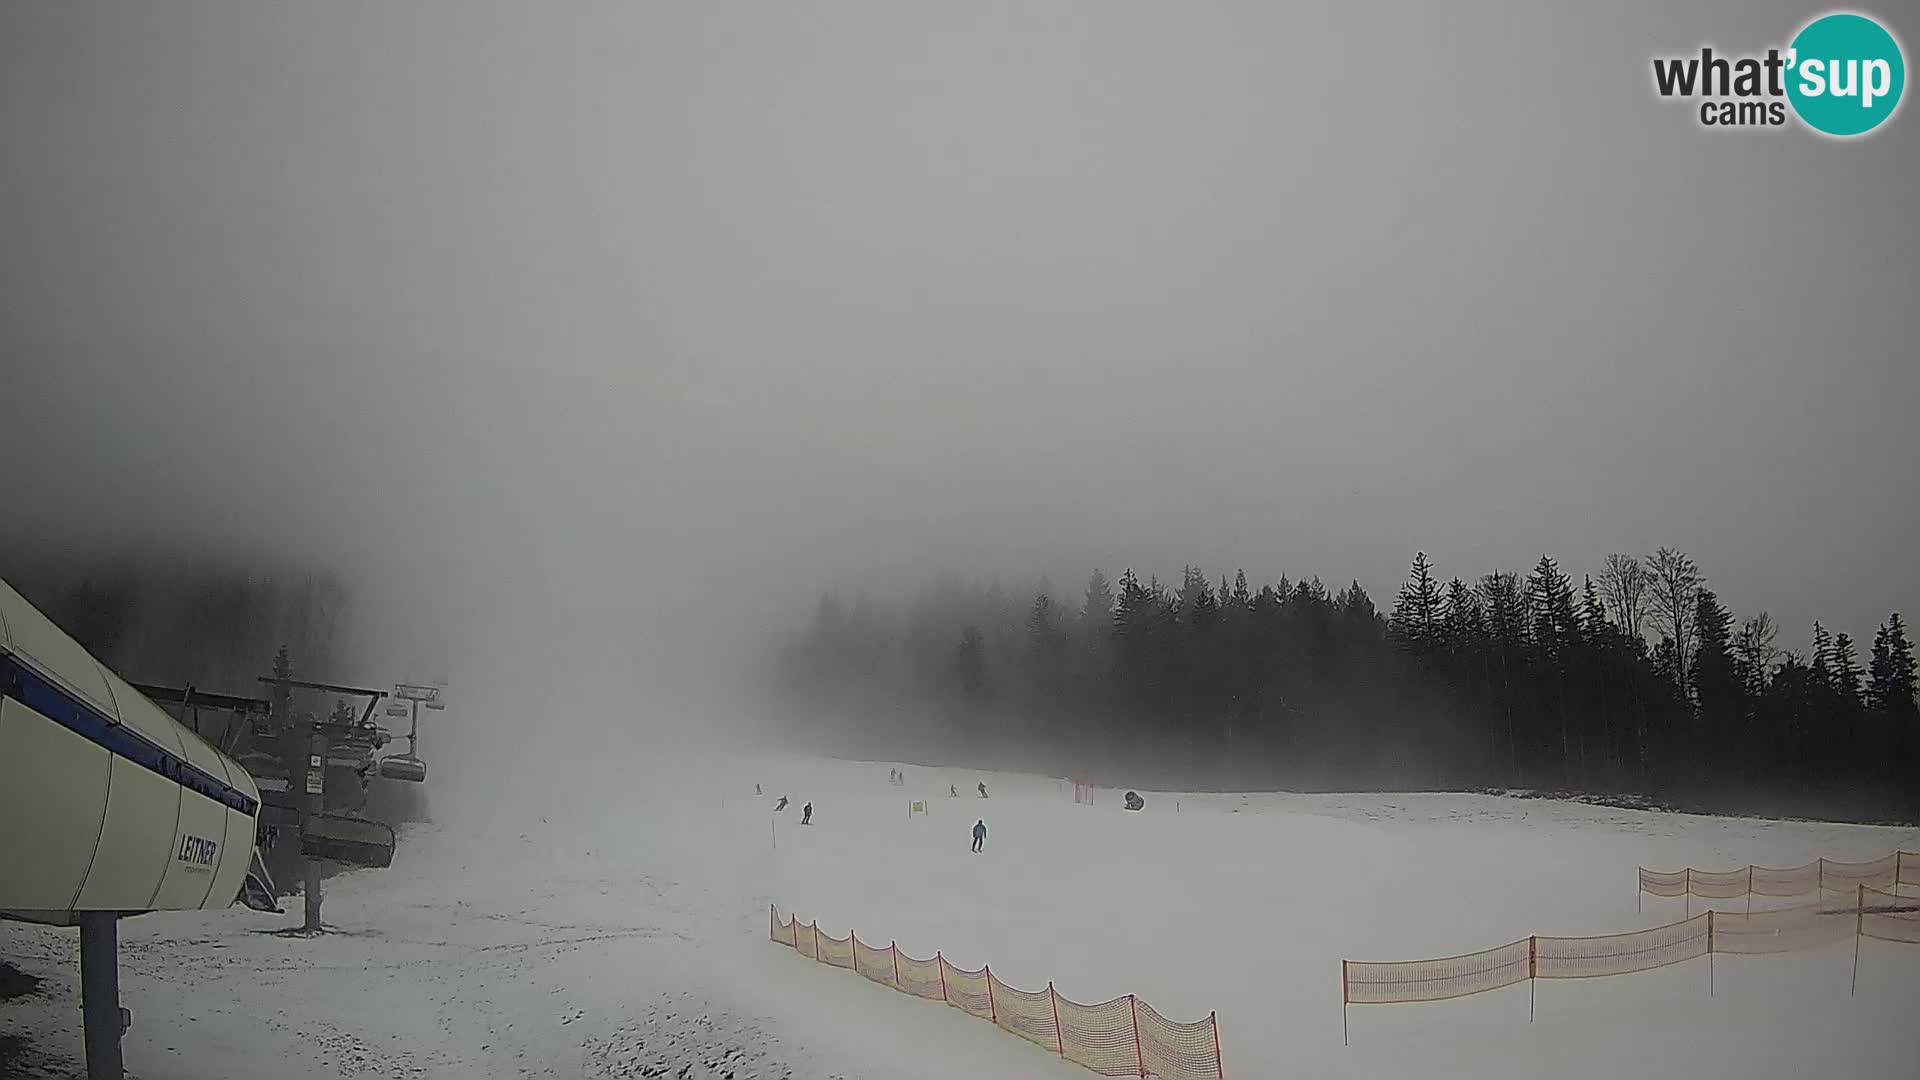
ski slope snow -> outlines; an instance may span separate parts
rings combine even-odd
[[[470,774],[434,796],[436,823],[408,828],[393,868],[329,879],[325,937],[306,941],[272,934],[298,920],[244,911],[146,915],[123,923],[123,1000],[136,1016],[126,1044],[136,1077],[609,1076],[856,1078],[1090,1075],[988,1025],[809,962],[766,941],[768,905],[923,956],[937,949],[963,967],[989,962],[1004,982],[1092,1002],[1132,991],[1176,1021],[1218,1012],[1227,1075],[1337,1077],[1879,1077],[1912,1075],[1920,1040],[1910,1005],[1920,991],[1920,949],[1867,941],[1851,998],[1852,945],[1781,956],[1717,957],[1711,1000],[1703,961],[1621,978],[1538,985],[1529,1023],[1527,985],[1453,1002],[1351,1009],[1351,1046],[1341,1045],[1340,959],[1416,959],[1483,948],[1529,934],[1599,934],[1677,920],[1682,902],[1649,898],[1637,913],[1634,868],[1863,859],[1920,843],[1914,830],[1705,818],[1544,801],[1453,795],[1146,794],[1145,812],[1122,812],[1117,790],[1076,806],[1066,780],[905,766],[905,786],[887,783],[890,762],[860,763],[781,755],[687,753],[642,760],[595,754]],[[45,980],[41,992],[0,1004],[0,1034],[29,1040],[18,1060],[70,1072],[81,1051],[72,932],[0,923],[0,957]],[[976,818],[991,830],[983,853],[967,850]],[[931,814],[908,818],[909,799],[927,799]],[[799,806],[811,800],[815,824],[799,827]]]

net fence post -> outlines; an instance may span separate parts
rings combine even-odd
[[[1341,976],[1343,1007],[1342,1013],[1343,1025],[1343,1046],[1349,1045],[1348,1017],[1350,1001],[1349,961],[1342,959]]]
[[[997,1026],[997,1006],[994,999],[993,990],[993,978],[990,965],[984,965],[990,1008],[990,1022]]]
[[[1223,1080],[1224,1076],[1223,1060],[1220,1048],[1217,1019],[1217,1012],[1210,1012],[1209,1021],[1212,1031],[1216,1060],[1216,1080]]]
[[[823,962],[819,945],[819,936],[816,917],[812,925],[813,942],[815,949],[815,958],[817,962]]]
[[[946,985],[944,977],[944,970],[945,966],[942,952],[936,951],[936,959],[943,1003],[950,1003],[947,993]]]
[[[894,941],[890,946],[894,976],[895,989],[903,989],[899,974],[897,941]]]
[[[1057,1006],[1057,993],[1051,980],[1048,985],[1048,991],[1053,1015],[1053,1019],[1056,1030],[1056,1040],[1057,1050],[1060,1056],[1064,1058],[1064,1044]]]
[[[1535,1016],[1535,985],[1537,981],[1537,935],[1530,935],[1528,940],[1529,946],[1529,972],[1528,976],[1529,992],[1529,1022],[1533,1023]]]
[[[1691,866],[1684,869],[1684,890],[1685,899],[1684,918],[1691,918]]]
[[[790,945],[797,953],[797,914],[790,916]]]
[[[1755,867],[1750,863],[1749,870],[1746,903],[1747,914],[1751,915],[1751,910],[1753,894],[1754,874]]]
[[[1862,935],[1864,911],[1864,883],[1857,887],[1856,914],[1856,932],[1852,974],[1850,984],[1850,997],[1856,996],[1857,988],[1857,980],[1860,950],[1860,943]]]
[[[1137,1012],[1137,1004],[1135,995],[1128,994],[1130,1013],[1136,1050],[1136,1057],[1138,1073],[1143,1078],[1147,1076],[1138,1025]]]
[[[858,962],[858,947],[857,932],[850,927],[849,936],[852,955],[852,969],[855,973],[859,973]]]
[[[1710,998],[1714,997],[1715,990],[1714,981],[1714,963],[1713,956],[1715,949],[1714,931],[1715,927],[1714,910],[1710,908],[1707,914],[1707,952],[1709,960],[1709,978]]]
[[[1824,857],[1817,857],[1816,861],[1817,875],[1817,889],[1824,894]]]

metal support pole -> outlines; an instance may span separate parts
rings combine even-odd
[[[1048,985],[1048,990],[1052,1015],[1056,1031],[1056,1048],[1060,1056],[1064,1057],[1064,1044],[1058,1012],[1057,1003],[1057,993],[1051,980]]]
[[[1350,1045],[1348,1037],[1348,1013],[1350,1001],[1349,976],[1349,961],[1342,959],[1342,974],[1341,972],[1343,1007],[1342,1013],[1343,1029],[1343,1046]]]
[[[121,1038],[124,1030],[123,1015],[119,1004],[117,962],[117,912],[79,912],[85,1056],[88,1080],[122,1080],[124,1073]]]
[[[1216,1080],[1224,1080],[1224,1064],[1220,1049],[1220,1042],[1218,1033],[1217,1012],[1209,1014],[1209,1022],[1212,1029],[1216,1059]]]
[[[1145,1067],[1141,1040],[1138,1027],[1136,997],[1132,994],[1128,994],[1134,1039],[1136,1046],[1136,1058],[1139,1077],[1145,1078],[1148,1074]]]
[[[1859,885],[1857,889],[1856,912],[1856,934],[1852,973],[1850,983],[1850,998],[1857,993],[1857,979],[1861,938],[1863,934],[1864,900],[1864,885]]]
[[[302,824],[303,834],[313,827],[313,819],[325,812],[324,781],[328,748],[326,736],[316,726],[310,733],[308,767],[306,774],[306,817]],[[304,929],[310,933],[318,933],[322,928],[321,909],[322,902],[321,867],[319,859],[304,857]]]
[[[1529,993],[1529,1023],[1533,1022],[1535,1018],[1535,988],[1537,981],[1537,936],[1530,936],[1528,940],[1529,946],[1529,973],[1528,977]]]
[[[1710,906],[1707,910],[1707,997],[1713,997],[1713,910]]]

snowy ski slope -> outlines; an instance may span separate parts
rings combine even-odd
[[[1911,1077],[1920,1058],[1920,950],[1868,941],[1850,1000],[1851,945],[1777,957],[1719,957],[1713,1000],[1700,962],[1642,975],[1538,986],[1536,1021],[1528,1024],[1526,985],[1453,1003],[1353,1008],[1351,1047],[1341,1046],[1339,959],[1412,959],[1482,948],[1529,933],[1594,934],[1671,922],[1682,902],[1650,899],[1636,915],[1634,866],[1792,865],[1820,855],[1857,860],[1920,845],[1913,830],[1725,820],[1472,796],[1147,795],[1147,811],[1128,815],[1108,789],[1095,807],[1074,805],[1066,781],[906,766],[906,787],[887,784],[890,762],[855,763],[789,756],[673,754],[669,757],[582,756],[488,774],[485,762],[449,769],[433,803],[438,823],[410,830],[392,869],[332,878],[325,912],[336,933],[311,942],[270,936],[285,921],[237,909],[209,916],[154,914],[124,923],[123,996],[135,1015],[127,1060],[137,1076],[602,1076],[938,1078],[1090,1076],[986,1024],[810,963],[765,942],[767,903],[924,955],[938,949],[964,967],[989,962],[1003,981],[1090,1001],[1134,991],[1176,1021],[1218,1010],[1229,1077],[1667,1077]],[[76,944],[64,931],[0,924],[0,956],[47,980],[41,994],[0,1004],[0,1035],[26,1036],[37,1059],[59,1065],[79,1058]],[[982,816],[991,830],[984,853],[969,853],[969,829]],[[931,814],[908,820],[908,799],[929,799]],[[800,828],[798,807],[811,799],[815,825]],[[787,814],[768,813],[781,793],[794,800]]]
[[[770,883],[784,910],[927,956],[937,947],[962,967],[988,962],[1006,983],[1092,1001],[1134,991],[1173,1019],[1192,1020],[1218,1009],[1227,1073],[1238,1076],[1412,1077],[1916,1075],[1920,1044],[1910,1004],[1920,998],[1920,948],[1866,942],[1857,997],[1848,999],[1852,944],[1785,956],[1716,957],[1715,996],[1709,1001],[1706,961],[1620,978],[1540,984],[1530,1025],[1526,985],[1456,1002],[1353,1008],[1351,1046],[1341,1046],[1340,959],[1415,959],[1487,948],[1530,934],[1595,935],[1656,925],[1681,918],[1682,901],[1648,898],[1636,914],[1635,866],[1793,865],[1815,857],[1867,860],[1914,842],[1916,830],[1732,820],[1472,795],[1145,794],[1144,813],[1120,811],[1120,791],[1102,790],[1094,807],[1073,805],[1068,781],[986,775],[991,799],[946,797],[949,782],[969,796],[974,773],[908,767],[906,790],[886,785],[887,764],[803,761],[793,764],[795,801],[815,789],[813,828],[782,828]],[[982,856],[967,852],[969,828],[982,816],[992,832]],[[931,816],[907,819],[907,798],[930,798]]]

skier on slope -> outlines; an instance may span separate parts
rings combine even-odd
[[[977,784],[980,798],[988,798],[988,794],[983,781]]]
[[[775,812],[782,812],[787,806],[789,801],[787,796],[782,795],[774,808]]]
[[[954,784],[950,784],[950,797],[957,797],[957,788]]]
[[[806,825],[810,824],[811,809],[812,809],[810,801],[803,806],[803,818],[801,824]]]
[[[977,820],[972,832],[973,841],[971,850],[976,853],[983,851],[983,845],[987,835],[987,829],[983,820]]]
[[[756,782],[755,789],[755,793],[757,797],[763,795],[762,789],[760,784]]]

